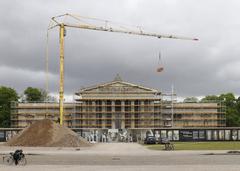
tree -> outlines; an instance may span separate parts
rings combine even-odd
[[[7,87],[1,86],[0,89],[0,127],[10,127],[10,121],[11,105],[11,101],[16,101],[18,100],[18,96],[16,91],[14,89]]]
[[[22,99],[23,101],[32,102],[37,102],[52,101],[53,98],[54,100],[54,97],[51,97],[45,90],[37,88],[29,87],[25,89],[24,92]]]
[[[226,125],[231,127],[236,126],[240,126],[240,97],[239,99],[239,103],[238,105],[238,101],[235,97],[233,93],[226,93],[218,96],[214,95],[208,95],[201,99],[201,102],[219,102],[223,103],[226,107]]]
[[[236,102],[236,101],[235,97],[233,93],[228,93],[224,94],[221,94],[219,97],[219,99],[225,103],[226,105],[226,106],[230,107],[234,107],[234,106]]]
[[[41,90],[37,88],[29,87],[28,88],[24,90],[24,94],[27,102],[38,102],[43,100],[43,96]]]
[[[233,93],[226,93],[218,96],[214,95],[210,95],[205,97],[200,101],[203,102],[211,101],[216,102],[222,102],[226,107],[226,125],[230,127],[236,127],[240,126],[240,98],[236,99]]]
[[[188,97],[184,99],[184,102],[187,103],[197,103],[199,101],[198,98],[194,97]]]
[[[226,94],[221,94],[219,97],[220,100],[223,101],[223,102],[226,106],[226,116],[227,126],[231,126],[232,127],[236,126],[240,126],[240,115],[239,110],[240,112],[239,105],[235,102],[237,101],[233,93],[224,93]]]
[[[56,102],[57,101],[56,98],[48,94],[48,92],[43,89],[39,89],[41,92],[42,98],[41,96],[41,101],[51,101],[52,103],[52,101]]]
[[[215,102],[219,101],[219,97],[215,95],[208,95],[201,99],[201,102],[207,102],[211,101]]]

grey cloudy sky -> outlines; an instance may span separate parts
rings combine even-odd
[[[45,60],[46,30],[51,17],[59,14],[70,13],[110,20],[129,25],[142,26],[147,31],[179,35],[200,38],[199,42],[169,39],[161,39],[112,33],[107,33],[73,29],[68,29],[67,33],[65,49],[65,90],[67,94],[71,94],[80,88],[112,80],[118,72],[126,82],[127,81],[166,91],[170,90],[173,83],[179,96],[199,96],[209,94],[218,94],[226,92],[233,92],[240,95],[240,60],[239,56],[240,52],[240,19],[240,1],[236,0],[162,0],[73,0],[53,0],[49,1],[43,0],[34,1],[26,0],[0,0],[0,85],[13,87],[20,93],[28,86],[44,88],[45,82]],[[53,93],[58,91],[59,67],[58,46],[58,29],[50,31],[49,49],[50,91]],[[163,73],[156,73],[159,51],[161,51],[165,69]]]

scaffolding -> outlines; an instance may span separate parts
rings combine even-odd
[[[154,99],[119,99],[120,102],[115,103],[116,99],[112,100],[106,99],[99,100],[81,99],[80,101],[72,103],[65,103],[64,125],[73,128],[91,128],[118,129],[149,128],[153,128],[151,129],[166,127],[222,127],[226,126],[226,115],[225,106],[222,102],[194,103],[178,103],[174,100],[167,100],[164,93],[161,98],[157,97]],[[54,102],[55,103],[48,103],[48,111],[45,110],[46,103],[12,103],[11,108],[11,121],[12,127],[24,127],[30,124],[34,121],[46,118],[57,121],[59,116],[58,103]],[[48,115],[45,115],[47,111]]]

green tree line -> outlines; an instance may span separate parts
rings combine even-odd
[[[10,127],[10,119],[11,107],[11,103],[12,101],[31,102],[40,102],[52,99],[54,99],[48,95],[44,90],[38,88],[28,87],[26,88],[21,96],[19,96],[17,92],[13,88],[2,86],[0,86],[0,127]]]
[[[50,100],[55,100],[47,94],[47,92],[43,90],[38,88],[28,87],[24,90],[23,94],[19,96],[17,92],[13,88],[2,86],[0,86],[0,127],[10,127],[10,119],[11,103],[12,101],[31,102],[40,102]],[[231,126],[232,127],[236,126],[240,126],[240,97],[236,98],[236,96],[232,93],[224,93],[226,94],[216,95],[208,95],[203,98],[199,99],[196,97],[188,97],[184,99],[184,102],[192,103],[203,102],[221,102],[226,105],[226,120],[227,126]]]
[[[188,97],[184,99],[184,102],[221,102],[225,105],[226,109],[226,125],[229,127],[236,127],[240,126],[240,97],[236,98],[236,96],[232,93],[224,93],[226,94],[216,95],[208,95],[201,99],[199,99],[195,97]]]

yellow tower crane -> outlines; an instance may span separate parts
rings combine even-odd
[[[194,38],[175,36],[173,35],[161,34],[145,32],[139,27],[131,27],[115,23],[107,20],[103,20],[94,18],[86,17],[70,14],[66,13],[68,14],[59,15],[51,18],[51,21],[49,25],[48,30],[52,29],[56,27],[59,27],[60,45],[60,68],[59,101],[60,123],[60,125],[63,125],[64,101],[64,38],[66,35],[66,27],[83,29],[101,31],[109,32],[122,33],[134,35],[146,36],[160,38],[167,38],[174,39],[191,40],[195,41],[199,39]],[[66,18],[71,19],[71,23],[66,22],[65,20]],[[92,22],[94,23],[88,23],[90,22],[88,21]]]

